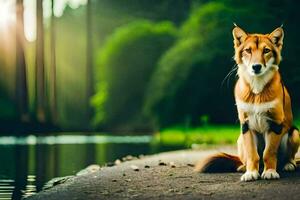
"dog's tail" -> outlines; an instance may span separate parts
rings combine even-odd
[[[232,172],[243,171],[243,164],[239,158],[238,156],[231,155],[224,153],[217,153],[215,154],[210,156],[198,162],[195,167],[195,171],[205,173],[215,173],[228,172]]]

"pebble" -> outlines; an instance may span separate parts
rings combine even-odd
[[[118,159],[116,160],[115,160],[114,164],[117,165],[121,164],[122,162],[122,161]]]
[[[139,167],[135,165],[132,165],[130,166],[132,170],[133,169],[135,171],[139,171]]]
[[[171,168],[175,168],[176,166],[174,162],[171,162],[169,163]]]
[[[127,155],[127,156],[122,158],[123,161],[129,161],[137,159],[137,158],[131,155]]]
[[[107,195],[110,193],[106,190],[105,190],[101,192],[102,194]]]
[[[164,162],[160,160],[159,161],[159,166],[165,166],[168,165]]]
[[[140,159],[145,157],[145,155],[141,154],[137,157]]]
[[[79,176],[95,172],[100,170],[100,166],[95,164],[91,164],[93,165],[90,165],[84,169],[83,169],[76,173],[77,176]]]
[[[150,166],[148,165],[143,166],[146,168],[150,168]]]

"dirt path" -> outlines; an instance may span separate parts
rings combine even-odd
[[[278,199],[300,199],[300,171],[292,173],[281,173],[281,179],[273,181],[260,180],[255,182],[244,183],[239,181],[241,174],[237,173],[211,174],[201,174],[193,172],[193,164],[200,158],[216,151],[211,150],[199,151],[186,150],[159,154],[136,160],[128,161],[112,167],[104,167],[94,172],[83,175],[76,176],[61,184],[28,198],[28,200],[75,200],[122,199],[220,199],[270,199],[274,200]],[[227,152],[236,152],[233,148],[221,148]]]

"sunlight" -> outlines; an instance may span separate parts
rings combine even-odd
[[[0,30],[3,30],[7,28],[15,18],[15,17],[12,7],[13,9],[13,6],[12,1],[8,0],[7,1],[1,0],[0,3]]]
[[[35,41],[36,37],[36,1],[28,0],[24,0],[24,27],[25,37],[27,40],[31,42]]]
[[[35,41],[36,37],[36,1],[30,0],[24,0],[24,25],[25,37],[28,41],[32,42]],[[73,9],[75,9],[87,3],[87,0],[55,0],[54,13],[55,17],[60,17],[62,16],[67,5],[68,5]],[[50,17],[51,15],[51,3],[49,0],[43,2],[43,14],[46,19]]]

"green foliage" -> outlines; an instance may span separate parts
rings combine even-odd
[[[145,106],[145,113],[154,118],[158,126],[165,126],[177,123],[181,123],[191,118],[191,123],[199,123],[199,116],[203,115],[216,116],[216,110],[220,109],[220,104],[219,99],[225,94],[220,94],[220,88],[222,80],[233,64],[230,60],[232,53],[232,41],[230,33],[232,26],[232,17],[236,14],[234,10],[227,8],[224,4],[212,2],[204,5],[194,10],[188,20],[182,25],[181,32],[181,37],[176,44],[163,55],[158,64],[158,67],[152,77],[147,96]],[[230,101],[231,97],[225,97],[229,100]]]
[[[1,96],[0,97],[0,111],[1,109],[0,116],[0,120],[7,120],[7,121],[15,118],[16,116],[16,111],[14,105],[9,98]]]
[[[174,41],[176,37],[176,30],[170,22],[162,22],[157,24],[147,21],[138,21],[117,29],[107,40],[99,55],[99,62],[97,70],[99,83],[97,92],[92,102],[96,110],[96,114],[93,122],[97,126],[105,124],[108,127],[114,125],[121,127],[125,124],[133,123],[137,126],[145,126],[143,123],[143,117],[141,114],[141,109],[143,101],[144,91],[147,86],[150,77],[156,65],[157,61],[163,53]]]
[[[183,23],[181,27],[178,41],[162,56],[152,77],[147,92],[147,98],[145,99],[144,112],[149,118],[154,119],[155,124],[159,127],[164,127],[176,124],[183,124],[198,125],[205,122],[199,120],[200,116],[208,116],[213,123],[226,122],[232,123],[237,119],[233,99],[232,90],[234,81],[229,82],[231,85],[222,85],[222,81],[234,64],[231,58],[233,54],[233,47],[231,31],[233,27],[233,22],[247,26],[246,31],[258,30],[260,32],[270,32],[275,28],[274,24],[276,11],[272,10],[273,14],[258,13],[253,15],[258,8],[268,10],[268,2],[263,1],[258,4],[251,2],[246,2],[242,3],[229,0],[222,1],[212,1],[201,5],[193,9],[188,19]]]
[[[227,85],[227,80],[223,86],[221,82],[234,64],[232,60],[233,50],[231,30],[234,22],[249,32],[267,33],[284,23],[285,34],[283,52],[283,61],[280,66],[280,71],[292,97],[294,113],[299,115],[300,101],[300,94],[297,87],[300,83],[300,69],[297,55],[300,50],[300,45],[296,45],[299,34],[299,11],[300,1],[285,0],[263,0],[259,1],[227,0],[210,1],[206,0],[101,0],[92,2],[92,13],[91,30],[86,29],[86,7],[82,6],[76,9],[66,7],[63,16],[55,19],[56,35],[55,49],[56,53],[57,76],[58,124],[63,128],[71,129],[86,128],[89,123],[87,112],[86,82],[89,77],[85,76],[87,59],[91,58],[95,68],[96,83],[96,94],[92,100],[95,111],[94,123],[96,127],[105,127],[111,130],[125,130],[130,131],[143,128],[162,128],[179,124],[186,127],[211,123],[234,123],[237,118],[232,92],[234,82],[232,77]],[[0,83],[2,95],[0,95],[1,118],[6,119],[16,117],[16,112],[13,97],[15,93],[15,63],[14,34],[10,34],[9,38],[1,33],[0,46]],[[34,113],[35,85],[35,42],[25,44],[25,50],[28,78],[30,108]],[[50,22],[45,17],[45,58],[46,90],[49,90],[50,58]],[[86,49],[87,31],[92,31],[92,55],[86,55]]]
[[[164,145],[178,145],[190,147],[192,146],[196,146],[195,144],[207,145],[218,144],[235,144],[237,139],[240,132],[238,126],[219,126],[221,125],[215,126],[210,125],[196,128],[188,128],[177,126],[164,129],[159,133],[155,135],[155,139]]]

